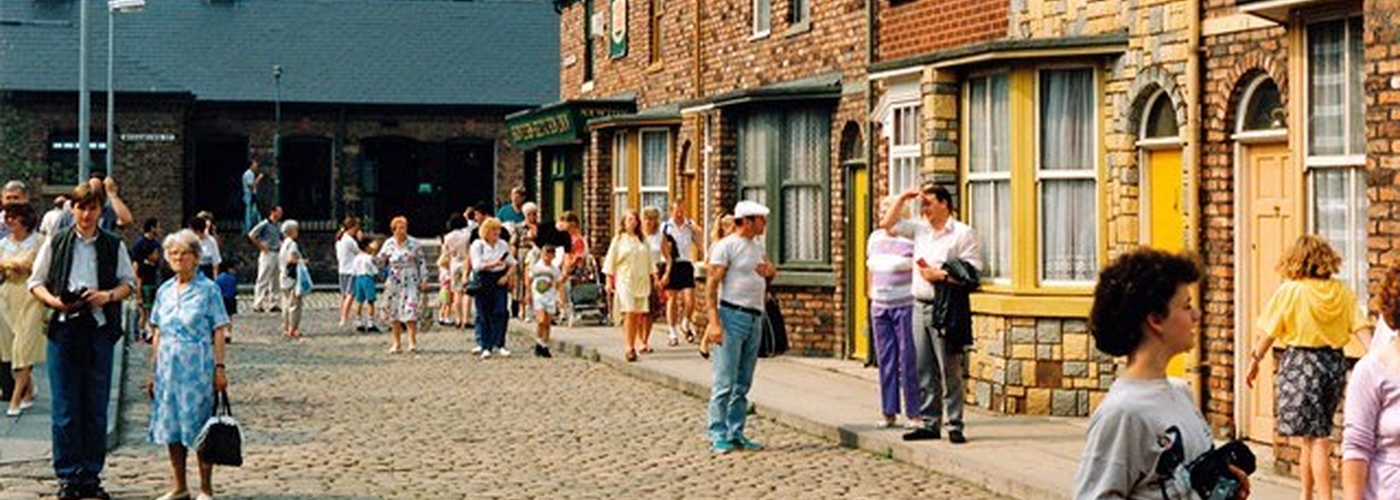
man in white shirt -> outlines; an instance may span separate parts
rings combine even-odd
[[[949,279],[948,273],[943,268],[945,262],[960,259],[981,271],[980,241],[970,227],[951,218],[951,195],[947,188],[926,181],[921,187],[901,193],[893,209],[884,214],[879,227],[892,234],[915,240],[913,292],[916,302],[913,320],[916,365],[923,396],[920,412],[921,426],[903,436],[906,441],[940,439],[940,422],[949,432],[949,441],[958,445],[966,441],[963,429],[964,386],[962,365],[963,361],[962,348],[951,344],[944,331],[932,325],[933,303],[935,296],[934,284]],[[921,220],[901,220],[905,202],[917,198],[921,201]]]
[[[664,288],[667,292],[666,314],[670,339],[675,340],[679,332],[684,334],[688,342],[694,342],[694,336],[690,322],[694,307],[695,274],[692,262],[698,242],[698,231],[694,222],[686,217],[684,203],[677,199],[671,206],[672,217],[662,224],[661,231],[673,241],[675,256],[672,263],[670,275],[663,277]]]
[[[736,450],[760,450],[763,446],[744,435],[748,404],[747,393],[752,385],[764,320],[764,300],[767,286],[777,275],[776,267],[766,259],[763,243],[768,208],[752,201],[742,201],[736,204],[734,214],[736,231],[713,245],[710,252],[706,291],[707,304],[716,304],[710,308],[706,336],[712,346],[712,392],[708,407],[708,433],[714,454],[724,454]]]
[[[278,255],[283,236],[279,226],[282,215],[281,206],[273,206],[270,211],[267,218],[256,225],[246,235],[259,250],[258,261],[253,308],[255,312],[270,312],[277,307],[280,296],[278,273]]]
[[[243,201],[245,205],[244,224],[243,231],[250,231],[261,219],[256,200],[258,187],[264,176],[260,171],[260,165],[258,159],[253,159],[241,177],[241,186],[243,194]]]
[[[52,462],[60,483],[58,499],[110,498],[101,486],[100,476],[105,464],[107,411],[114,343],[121,338],[121,302],[133,292],[135,277],[128,250],[117,236],[99,229],[98,223],[104,204],[102,192],[85,183],[73,190],[74,226],[51,235],[39,249],[27,286],[32,294],[54,312],[47,331],[49,341],[47,354],[54,420],[52,432]]]

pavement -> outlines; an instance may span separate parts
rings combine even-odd
[[[761,416],[751,417],[749,429],[767,445],[767,451],[711,455],[705,433],[705,401],[625,374],[607,364],[569,356],[541,359],[529,355],[530,340],[515,335],[508,340],[514,355],[482,361],[469,355],[469,333],[437,326],[421,333],[416,354],[387,354],[388,334],[361,334],[336,326],[331,300],[312,296],[303,320],[304,339],[290,340],[278,334],[276,314],[240,314],[234,318],[235,340],[226,357],[234,414],[244,429],[244,467],[215,469],[214,489],[219,499],[498,499],[543,498],[592,499],[852,499],[947,498],[993,500],[1005,497],[955,477],[846,447]],[[120,404],[119,445],[109,455],[103,480],[117,499],[150,499],[171,488],[165,448],[145,441],[151,405],[139,389],[149,364],[150,347],[138,343],[130,346]],[[56,485],[47,459],[0,464],[0,500],[49,498]]]
[[[38,391],[35,404],[18,417],[0,417],[0,465],[11,463],[51,459],[51,432],[52,412],[47,363],[34,366],[32,373]],[[118,414],[118,404],[120,400],[126,348],[126,344],[123,340],[113,346],[114,353],[108,410],[107,442],[109,448],[116,446],[119,421]]]
[[[1074,418],[1002,415],[970,407],[964,416],[968,443],[956,446],[945,441],[904,442],[901,438],[902,430],[876,428],[880,418],[878,372],[857,361],[780,356],[759,361],[749,399],[756,414],[845,446],[864,450],[964,480],[1000,495],[1021,499],[1061,499],[1071,497],[1074,478],[1085,439],[1088,418]],[[656,353],[642,356],[638,362],[629,363],[624,360],[624,341],[617,327],[554,327],[550,340],[556,352],[592,360],[615,368],[628,375],[704,399],[710,396],[711,364],[699,356],[694,345],[668,346],[665,331],[658,327],[650,340]],[[1252,446],[1260,460],[1259,471],[1252,478],[1251,500],[1290,500],[1298,497],[1299,486],[1296,480],[1272,473],[1272,455],[1265,447]],[[534,324],[514,322],[511,329],[516,335],[534,337]],[[762,440],[762,433],[752,438]]]

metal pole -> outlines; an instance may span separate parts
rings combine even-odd
[[[274,110],[275,118],[275,126],[273,146],[274,166],[277,174],[273,176],[274,184],[274,194],[273,192],[274,205],[281,205],[280,192],[280,154],[281,150],[280,143],[280,123],[281,117],[280,94],[280,81],[282,70],[281,65],[273,65],[273,74],[275,90],[275,106]]]
[[[90,151],[90,95],[88,85],[87,65],[88,29],[88,0],[80,0],[80,9],[79,74],[78,91],[79,95],[78,152],[79,182],[84,182],[89,175],[91,166]]]
[[[106,177],[112,177],[115,152],[114,119],[115,114],[114,99],[114,19],[115,15],[110,5],[107,9],[108,29],[107,77],[106,124]]]

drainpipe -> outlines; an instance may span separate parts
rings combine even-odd
[[[870,187],[866,213],[874,214],[874,157],[873,153],[876,145],[870,118],[876,105],[874,94],[874,82],[870,79],[867,71],[864,79],[865,107],[861,120],[864,142],[864,160]],[[877,0],[865,0],[866,28],[865,40],[866,56],[865,66],[867,70],[876,60],[877,14]],[[855,311],[854,302],[861,299],[858,291],[847,289],[847,311]],[[848,260],[845,266],[845,270],[848,276],[845,282],[850,283],[849,273],[861,271],[860,263],[853,263]],[[872,354],[874,341],[868,343],[865,366],[873,366],[875,358]],[[846,234],[846,256],[854,255],[855,251],[851,243],[855,241],[854,235]],[[843,346],[842,350],[843,356],[849,356],[852,346]],[[848,330],[855,321],[848,315],[846,323]],[[842,167],[848,174],[847,179],[852,179],[847,168]],[[842,335],[843,342],[851,337]],[[866,332],[855,332],[855,335],[862,335]]]
[[[1186,197],[1187,217],[1192,229],[1188,234],[1187,249],[1199,251],[1203,225],[1201,215],[1199,196],[1202,152],[1201,113],[1203,109],[1201,59],[1201,0],[1187,0],[1188,30],[1188,59],[1186,65],[1186,83],[1187,87],[1186,104],[1187,123],[1186,132]],[[1197,349],[1196,372],[1192,375],[1196,382],[1196,400],[1201,402],[1203,414],[1207,394],[1204,372],[1210,368],[1204,342],[1200,342],[1201,348]]]
[[[701,55],[702,35],[702,14],[704,7],[704,0],[695,0],[694,29],[693,81],[694,96],[697,100],[704,96],[703,85]]]

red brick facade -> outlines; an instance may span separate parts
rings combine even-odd
[[[935,2],[914,0],[876,0],[879,6],[876,61],[891,61],[939,50],[1003,38],[1007,35],[1009,2],[1005,0],[948,0]]]

